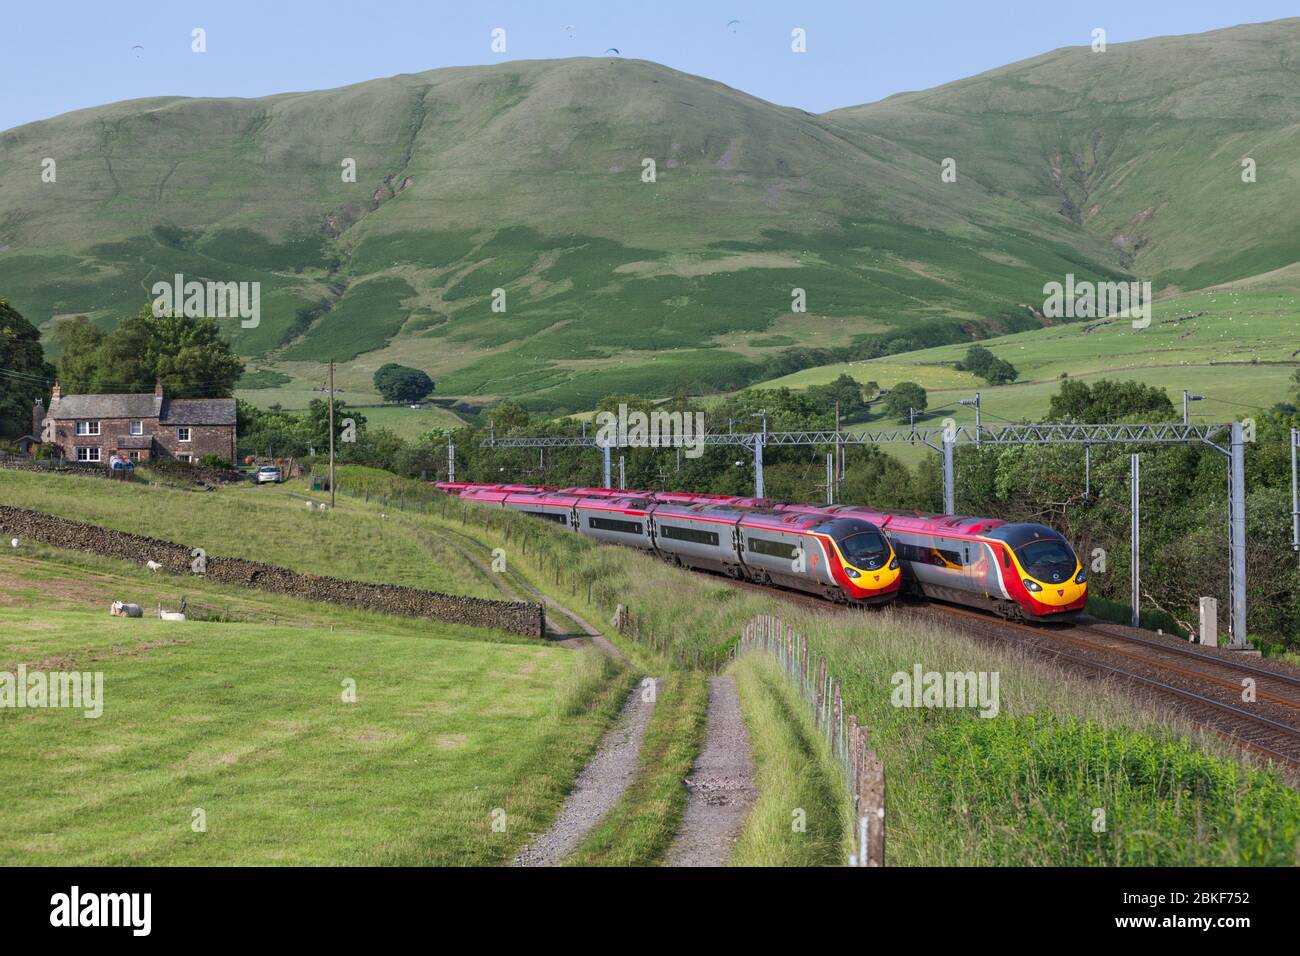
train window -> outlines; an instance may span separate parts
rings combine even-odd
[[[873,531],[852,534],[837,542],[842,554],[851,565],[868,570],[874,570],[883,566],[889,555],[889,548],[882,535]]]
[[[1002,562],[1005,568],[1010,569],[1012,565],[1011,557],[1009,549],[1003,548],[1002,551]]]
[[[537,511],[525,511],[524,513],[558,523],[567,523],[568,519],[567,515],[563,513],[557,513]]]
[[[780,541],[751,537],[748,540],[748,549],[753,552],[792,561],[796,556],[797,550],[795,546]]]
[[[642,535],[643,531],[642,522],[612,519],[588,517],[588,528],[613,532]]]
[[[1062,540],[1043,539],[1024,546],[1016,551],[1022,564],[1030,575],[1039,580],[1059,583],[1070,579],[1076,572],[1076,560],[1074,554]]]
[[[661,537],[713,546],[717,546],[720,542],[718,533],[680,526],[658,525],[658,532]]]

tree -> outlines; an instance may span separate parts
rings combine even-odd
[[[918,412],[922,412],[928,407],[928,399],[926,391],[915,382],[900,382],[888,391],[884,399],[884,407],[886,414],[900,422],[909,422],[909,408],[914,409]]]
[[[0,367],[4,370],[0,377],[0,436],[13,437],[30,433],[34,427],[32,411],[36,398],[46,396],[55,370],[44,358],[39,331],[4,299],[0,298]]]
[[[959,370],[969,371],[985,379],[989,384],[998,385],[1014,381],[1018,376],[1018,371],[1008,362],[996,356],[984,346],[974,345],[968,349],[965,359],[956,365]]]
[[[851,418],[862,414],[866,409],[866,399],[875,396],[878,386],[874,382],[865,387],[846,373],[842,373],[834,380],[826,385],[812,386],[807,391],[809,397],[825,410],[833,413],[838,401],[841,418]]]
[[[53,335],[54,341],[60,354],[57,364],[58,379],[62,388],[69,393],[85,393],[95,391],[94,383],[98,367],[98,353],[106,336],[85,314],[56,324]]]
[[[138,313],[123,320],[112,332],[104,336],[83,316],[62,325],[56,333],[63,351],[59,365],[62,385],[69,392],[151,392],[157,377],[170,397],[229,397],[245,366],[223,338],[216,320],[192,318],[183,315],[155,316],[148,305]]]
[[[489,419],[498,435],[502,435],[513,429],[526,427],[529,423],[530,419],[528,412],[516,403],[510,400],[506,400],[493,407],[488,414]]]
[[[1292,380],[1295,386],[1295,403],[1300,406],[1300,369],[1297,369],[1293,374]]]
[[[1174,413],[1172,402],[1162,388],[1133,381],[1115,381],[1103,379],[1091,385],[1077,380],[1065,380],[1050,401],[1048,420],[1095,424],[1118,421],[1139,417],[1157,420],[1172,418]]]
[[[353,409],[349,409],[342,400],[333,399],[336,454],[341,456],[341,445],[345,437],[351,437],[356,441],[360,441],[367,421],[365,416]],[[322,399],[312,399],[309,404],[307,416],[309,426],[308,433],[310,443],[315,447],[317,454],[325,454],[328,448],[329,436],[329,403]],[[354,432],[348,434],[349,421]]]
[[[423,371],[394,363],[385,363],[373,375],[373,385],[387,402],[406,403],[417,402],[429,395],[435,388],[435,382]]]

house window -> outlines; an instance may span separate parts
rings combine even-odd
[[[131,421],[129,425],[129,434],[133,436],[139,436],[143,434],[142,421]]]
[[[76,425],[76,436],[96,436],[100,435],[100,421],[78,421]]]
[[[128,460],[132,462],[139,462],[140,458],[140,452],[133,450],[128,452]]]
[[[192,456],[189,454],[179,454],[177,457],[180,462],[190,463],[192,460]]]
[[[187,443],[191,441],[191,429],[187,427],[179,427],[177,430],[177,441]]]
[[[98,447],[76,447],[77,462],[101,462],[101,449]]]

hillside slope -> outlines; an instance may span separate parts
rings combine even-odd
[[[1160,287],[1192,288],[1283,268],[1295,261],[1297,86],[1299,20],[1124,45],[1059,51],[944,87],[818,117],[641,60],[572,59],[437,70],[324,91],[245,100],[162,97],[83,110],[0,133],[0,291],[48,334],[58,316],[88,312],[107,327],[145,302],[152,283],[170,275],[262,283],[261,325],[230,333],[242,354],[290,375],[289,394],[317,382],[321,361],[339,360],[341,387],[362,394],[376,366],[391,360],[428,368],[441,392],[484,401],[506,394],[555,411],[585,408],[605,392],[701,390],[752,381],[756,364],[792,346],[839,346],[875,337],[922,345],[1031,327],[1044,282],[1065,276],[1155,275]],[[1259,163],[1259,182],[1242,185],[1237,163],[1248,152]],[[949,155],[958,160],[958,182],[942,183],[939,163]],[[45,156],[58,162],[57,183],[39,181]],[[806,290],[807,314],[791,311],[795,288]],[[641,181],[646,157],[657,163],[656,182]],[[491,310],[496,288],[505,289],[506,312]],[[356,183],[340,175],[346,159],[356,160]]]
[[[1300,240],[1295,221],[1300,185],[1300,18],[1204,33],[1109,45],[1103,53],[1084,47],[1063,49],[945,86],[827,114],[827,118],[864,137],[885,135],[931,159],[953,155],[962,174],[985,189],[1028,201],[1041,212],[1081,226],[1119,250],[1133,271],[1155,282],[1158,294],[1202,288],[1279,269],[1300,261]],[[1255,182],[1243,182],[1242,160],[1255,161]]]

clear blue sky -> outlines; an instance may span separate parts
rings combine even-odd
[[[816,112],[880,99],[896,92],[927,88],[1063,46],[1088,44],[1093,27],[1104,27],[1111,43],[1171,34],[1191,33],[1296,15],[1297,5],[1280,0],[1088,0],[971,0],[553,0],[84,0],[8,0],[0,16],[0,129],[103,103],[152,95],[247,96],[331,87],[398,73],[517,59],[601,55],[608,48],[722,82],[774,102]],[[808,53],[790,53],[790,30],[798,26],[808,31]],[[207,30],[208,53],[190,52],[190,32],[196,25]],[[495,55],[489,47],[492,28],[507,30],[507,53]]]

